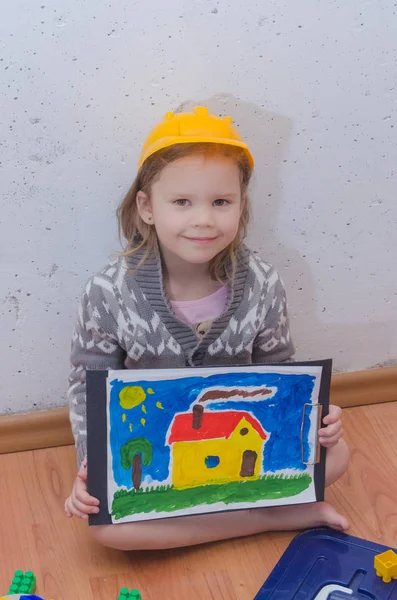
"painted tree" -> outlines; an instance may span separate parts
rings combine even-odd
[[[132,478],[133,486],[136,490],[140,488],[142,477],[142,466],[149,466],[152,461],[152,445],[148,439],[143,437],[139,437],[130,440],[123,445],[120,450],[122,467],[127,470],[132,468]]]

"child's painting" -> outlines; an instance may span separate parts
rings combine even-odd
[[[100,516],[89,517],[92,523],[136,521],[219,511],[310,502],[323,499],[324,485],[324,456],[319,452],[318,435],[321,419],[328,412],[330,361],[317,363],[221,368],[203,368],[167,370],[132,370],[89,372],[87,376],[88,424],[92,414],[102,413],[96,420],[100,435],[89,424],[88,435],[89,492],[101,499]],[[102,390],[103,409],[98,411],[99,386]],[[98,439],[102,447],[99,453]]]

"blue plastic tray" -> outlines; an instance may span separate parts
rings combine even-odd
[[[377,577],[374,568],[374,556],[388,550],[388,547],[347,535],[325,528],[321,528],[305,532],[295,537],[256,596],[254,600],[397,600],[397,579],[387,584]],[[335,585],[345,589],[336,590]]]

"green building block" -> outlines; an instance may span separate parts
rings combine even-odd
[[[129,591],[128,588],[122,588],[120,591],[119,595],[117,600],[142,600],[142,597],[138,590],[136,589]]]
[[[13,577],[10,588],[7,595],[16,594],[34,594],[36,587],[36,578],[31,570],[25,573],[21,570],[16,570]]]

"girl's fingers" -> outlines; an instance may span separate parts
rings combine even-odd
[[[89,494],[86,487],[85,483],[80,480],[76,480],[73,492],[75,497],[84,504],[92,506],[99,506],[99,500]]]
[[[82,464],[77,474],[78,478],[79,478],[84,481],[87,481],[87,465],[83,463]]]
[[[69,497],[65,503],[65,510],[66,514],[69,518],[73,516],[86,520],[89,516],[78,510],[73,501],[71,497]]]
[[[333,423],[340,419],[341,419],[342,413],[342,409],[339,407],[335,405],[330,405],[329,408],[329,414],[325,417],[324,417],[323,421],[325,425]]]
[[[90,495],[87,490],[87,458],[85,457],[81,465],[76,478],[71,495],[66,499],[64,508],[67,516],[70,517],[75,516],[83,519],[87,519],[89,514],[95,514],[99,512],[99,500]]]
[[[334,447],[336,445],[337,441],[333,443],[332,443],[329,441],[325,442],[324,440],[324,442],[320,442],[321,446],[328,449]]]
[[[79,510],[72,505],[71,509],[72,515],[73,516],[86,520],[88,519],[88,515],[79,511]]]
[[[85,502],[78,498],[75,492],[73,492],[72,495],[72,501],[75,507],[81,512],[85,514],[95,514],[99,512],[99,507]]]
[[[332,438],[320,438],[320,444],[323,446],[328,448],[336,445],[341,437],[342,437],[343,431],[339,431],[337,435],[330,437]]]
[[[341,420],[337,422],[332,424],[327,426],[327,427],[320,429],[319,432],[320,438],[328,438],[333,436],[337,433],[342,429],[342,425]]]
[[[65,502],[64,509],[67,517],[70,518],[72,517],[72,514],[70,510],[68,505],[69,503],[70,497],[68,497]]]
[[[72,501],[74,508],[81,513],[87,515],[91,514],[95,514],[99,512],[99,509],[96,507],[89,506],[80,502],[77,499],[73,498]]]
[[[324,446],[335,445],[339,440],[342,436],[341,432],[336,435],[329,438],[321,438],[319,439],[319,443]]]
[[[97,507],[93,507],[85,504],[81,502],[76,498],[72,495],[71,501],[69,504],[69,510],[73,507],[79,512],[86,515],[92,514],[96,514],[99,510]]]

